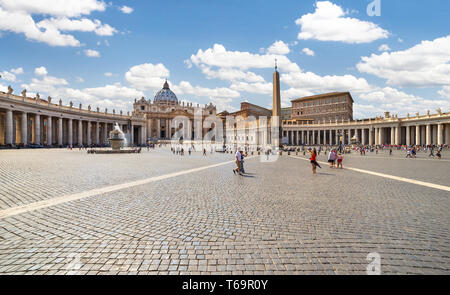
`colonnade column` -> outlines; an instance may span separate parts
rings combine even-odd
[[[95,141],[97,145],[100,145],[100,123],[98,122],[96,122],[96,134]]]
[[[375,128],[370,128],[369,131],[369,145],[373,145],[374,131],[373,129]],[[376,134],[376,128],[375,130],[375,136]],[[375,137],[375,142],[376,140],[376,135]],[[375,144],[377,144],[376,141]]]
[[[62,118],[58,118],[58,145],[61,146],[63,145],[63,120]]]
[[[366,145],[366,133],[367,131],[364,127],[361,131],[361,138],[362,136],[361,143],[362,145]]]
[[[73,119],[68,119],[68,145],[71,146],[73,145]]]
[[[395,145],[395,127],[391,127],[391,136],[390,145]]]
[[[103,134],[104,144],[105,145],[107,144],[108,136],[108,132],[107,123],[105,122],[103,126],[103,130],[104,130]]]
[[[407,146],[411,145],[411,133],[410,126],[406,126],[406,144]]]
[[[442,145],[443,143],[443,124],[438,124],[437,127],[438,128],[437,135],[437,145]]]
[[[332,145],[333,141],[332,140],[332,131],[330,128],[329,133],[329,145]]]
[[[416,127],[416,134],[415,134],[416,136],[415,145],[421,145],[420,129],[420,127],[418,124]]]
[[[83,128],[82,127],[82,122],[81,120],[77,121],[79,122],[78,125],[78,145],[81,146],[83,144],[82,139],[83,139],[82,132]]]
[[[87,121],[87,144],[89,147],[92,143],[91,134],[91,122],[89,121]]]
[[[25,112],[22,113],[21,130],[21,142],[24,146],[28,145],[28,124],[27,113]]]
[[[41,115],[37,114],[35,116],[35,144],[39,144],[41,143],[40,134],[40,116]]]
[[[349,127],[348,132],[348,140],[347,144],[350,145],[351,143],[351,138],[352,138],[351,134],[351,130]]]
[[[431,145],[432,139],[431,129],[431,125],[429,124],[427,124],[426,127],[426,145]]]
[[[304,130],[302,130],[301,133],[301,143],[300,141],[301,145],[304,145]]]
[[[53,117],[49,116],[47,118],[47,144],[48,146],[52,146],[53,142],[52,133],[52,118]]]
[[[13,111],[8,109],[6,112],[6,131],[5,144],[13,144]]]
[[[395,144],[397,145],[401,145],[400,131],[400,127],[398,126],[396,127],[395,128]]]

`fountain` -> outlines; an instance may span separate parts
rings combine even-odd
[[[123,132],[120,128],[118,124],[116,123],[113,130],[110,133],[109,141],[111,144],[111,150],[88,150],[88,153],[103,154],[108,154],[129,153],[140,153],[142,149],[121,149],[123,143],[123,146],[127,146],[127,140],[124,133]]]

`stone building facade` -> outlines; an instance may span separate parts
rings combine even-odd
[[[301,121],[305,121],[315,123],[326,121],[331,122],[329,121],[353,120],[353,98],[349,92],[332,92],[334,93],[329,93],[305,97],[292,100],[292,120]]]
[[[135,115],[145,118],[146,124],[146,135],[149,140],[170,140],[180,128],[183,123],[189,125],[189,133],[183,137],[188,138],[192,138],[199,139],[200,135],[194,133],[194,126],[198,127],[202,130],[202,134],[206,134],[212,127],[203,121],[209,116],[216,116],[216,108],[212,103],[208,104],[203,107],[198,104],[195,106],[191,103],[186,103],[178,101],[176,94],[171,91],[169,85],[166,81],[162,89],[156,93],[153,101],[147,100],[143,97],[139,100],[135,100],[133,107]],[[177,117],[181,117],[188,118],[189,122],[175,122]],[[197,120],[196,117],[201,118]]]

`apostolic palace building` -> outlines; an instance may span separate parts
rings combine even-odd
[[[12,88],[8,86],[8,93],[0,92],[0,146],[10,147],[36,145],[59,147],[75,146],[108,145],[108,136],[116,122],[133,145],[146,145],[148,141],[169,140],[179,128],[179,123],[173,124],[174,119],[181,116],[188,119],[190,127],[196,125],[195,116],[201,116],[202,120],[212,115],[223,120],[224,126],[223,142],[228,146],[236,146],[245,139],[258,146],[263,145],[271,135],[268,126],[272,118],[280,117],[280,139],[284,145],[332,145],[356,143],[364,145],[450,145],[450,112],[443,112],[439,109],[433,114],[429,111],[425,114],[409,114],[403,119],[386,111],[384,116],[353,121],[353,98],[349,92],[336,92],[294,99],[290,108],[281,108],[279,74],[275,68],[273,88],[273,109],[268,109],[246,102],[241,103],[241,109],[233,113],[224,112],[216,113],[216,107],[210,103],[204,106],[181,103],[169,87],[167,81],[152,101],[144,98],[134,100],[133,113],[112,110],[72,105],[63,105],[61,98],[55,103],[50,96],[43,100],[38,94],[34,97],[28,97],[24,89],[20,95],[14,94]],[[200,136],[191,129],[185,138],[201,139],[211,128],[206,128],[202,121]],[[226,117],[240,118],[231,126],[226,126]],[[250,117],[257,119],[240,125],[238,120],[245,120]]]

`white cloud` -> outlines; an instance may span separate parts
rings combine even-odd
[[[1,79],[11,82],[15,82],[16,80],[16,76],[13,71],[15,70],[13,69],[12,68],[11,72],[7,71],[4,71],[0,72]],[[11,73],[12,72],[14,73]]]
[[[150,63],[146,63],[131,67],[127,73],[126,71],[125,77],[126,81],[133,87],[137,89],[144,90],[157,90],[161,89],[164,83],[166,78],[170,77],[170,72],[164,65],[160,63],[155,65]]]
[[[265,81],[263,77],[252,72],[247,72],[241,71],[237,69],[227,68],[221,68],[216,71],[207,66],[201,65],[201,69],[208,79],[218,78],[222,80],[231,81],[237,81],[241,80],[249,82],[263,82]]]
[[[387,79],[388,85],[405,86],[415,86],[422,87],[433,86],[450,85],[450,35],[444,37],[438,38],[432,41],[423,41],[419,44],[413,47],[403,51],[389,52],[385,52],[379,55],[373,54],[369,57],[362,57],[361,62],[357,64],[357,68],[360,72],[372,74],[378,77]]]
[[[62,31],[71,31],[94,32],[98,35],[103,36],[110,36],[117,32],[116,29],[107,24],[103,24],[98,20],[91,20],[87,18],[73,19],[69,18],[78,18],[84,15],[88,15],[95,11],[105,11],[106,5],[103,1],[91,0],[35,0],[31,1],[25,0],[0,0],[0,31],[8,31],[19,34],[23,33],[28,40],[42,42],[52,46],[70,46],[77,47],[82,45],[74,36],[67,34],[63,34]],[[37,15],[42,19],[37,24],[32,15]]]
[[[103,11],[106,9],[106,5],[103,1],[91,0],[61,0],[57,1],[51,0],[0,0],[0,6],[4,7],[6,10],[16,12],[24,12],[30,14],[40,14],[73,17],[77,17],[83,15],[88,15],[94,11]]]
[[[73,31],[90,32],[94,32],[100,36],[111,36],[115,33],[117,33],[116,29],[107,24],[102,24],[100,20],[91,20],[86,18],[71,20],[73,19],[65,18],[55,18],[45,19],[36,24],[41,28],[52,28],[63,31]]]
[[[408,113],[412,114],[418,112],[423,112],[426,110],[434,110],[438,108],[445,109],[450,109],[450,100],[437,100],[427,99],[400,91],[397,89],[389,87],[379,88],[369,92],[365,93],[359,95],[360,102],[356,108],[360,117],[379,114],[385,111],[389,111],[392,113],[397,113],[402,116],[404,116]],[[367,108],[363,107],[362,101],[367,101],[372,108]]]
[[[303,48],[302,52],[306,54],[307,55],[311,56],[315,56],[315,52],[312,50],[308,48]]]
[[[382,44],[378,49],[380,51],[391,51],[390,47],[386,44]]]
[[[50,26],[46,28],[41,28],[37,26],[30,14],[20,11],[10,11],[4,10],[0,6],[0,30],[8,31],[16,33],[22,33],[30,40],[47,43],[52,46],[80,46],[80,42],[72,36],[70,35],[63,34],[54,27]]]
[[[100,53],[99,52],[95,50],[87,49],[88,50],[84,50],[85,55],[89,57],[96,57],[96,58],[100,57]]]
[[[372,88],[364,78],[358,78],[352,75],[346,75],[340,76],[332,75],[320,76],[311,72],[302,72],[300,73],[292,73],[282,74],[281,79],[282,82],[293,88],[301,89],[301,91],[318,93],[340,91],[351,91],[358,92],[367,91]],[[290,90],[290,93],[295,93],[295,90]]]
[[[107,77],[111,77],[114,75],[112,73],[108,72],[107,72],[103,74]]]
[[[85,80],[81,77],[77,77],[75,78],[76,82],[81,83],[85,82],[83,81]]]
[[[281,70],[292,72],[300,71],[298,65],[292,62],[284,55],[268,54],[260,55],[262,54],[253,54],[248,52],[232,51],[227,51],[223,45],[219,44],[214,44],[213,48],[209,48],[205,50],[199,49],[197,53],[190,58],[191,62],[197,66],[204,65],[211,67],[228,68],[236,68],[243,71],[253,68],[261,69],[266,68],[273,68],[275,60],[276,58],[278,61],[278,65]]]
[[[22,67],[18,67],[20,68],[12,69],[11,68],[11,72],[17,75],[23,74],[24,72]]]
[[[440,91],[439,89],[438,93],[441,97],[450,99],[450,86],[444,86]]]
[[[236,98],[240,97],[240,93],[234,90],[226,88],[214,88],[214,89],[197,86],[192,86],[189,82],[185,81],[180,81],[179,85],[173,86],[173,90],[180,93],[180,94],[184,93],[194,95],[200,97],[206,97],[213,98],[211,97],[226,98]]]
[[[273,90],[273,86],[272,83],[268,83],[264,82],[251,83],[243,82],[233,82],[230,87],[232,89],[238,91],[242,91],[250,93],[263,94],[267,94],[267,95],[271,94]]]
[[[122,6],[120,9],[123,13],[128,14],[132,13],[134,10],[133,8],[126,6]]]
[[[369,43],[376,40],[386,38],[389,36],[389,32],[381,28],[372,22],[362,21],[356,18],[344,17],[349,13],[344,11],[341,7],[328,1],[318,1],[315,6],[315,12],[303,15],[302,17],[296,20],[296,24],[301,26],[301,31],[298,36],[298,39],[304,40],[313,39],[323,41],[334,41],[348,43]]]
[[[38,68],[35,68],[35,72],[34,70],[35,75],[42,76],[48,75],[46,74],[48,73],[45,67],[43,66],[42,66]]]
[[[280,55],[284,55],[289,54],[290,50],[289,47],[290,46],[282,41],[275,41],[267,50],[268,54]]]

